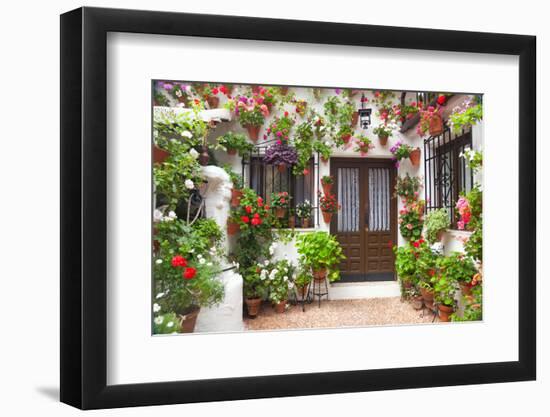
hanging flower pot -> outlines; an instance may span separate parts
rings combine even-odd
[[[322,183],[322,185],[323,193],[328,196],[329,195],[331,194],[332,184],[333,183]]]
[[[227,154],[232,156],[236,155],[237,151],[237,150],[233,148],[229,148],[228,146],[227,150]]]
[[[181,333],[192,333],[194,330],[198,314],[199,314],[200,308],[201,307],[197,307],[190,312],[184,315],[180,314],[179,317],[181,321]]]
[[[287,168],[286,164],[282,163],[284,164],[279,164],[278,163],[277,168],[280,173],[284,173],[286,172],[286,168]]]
[[[235,235],[240,229],[240,228],[239,224],[233,221],[229,220],[228,219],[227,227],[227,231],[228,235]]]
[[[324,163],[328,163],[329,161],[329,159],[325,157],[321,157],[321,161]]]
[[[243,194],[242,190],[237,189],[233,188],[231,194],[231,204],[233,207],[237,207],[240,205],[240,201]]]
[[[253,318],[255,318],[259,313],[261,305],[261,298],[245,298],[245,302],[247,307],[248,315]]]
[[[289,88],[290,87],[284,86],[286,87],[281,87],[281,91],[280,89],[281,95],[286,96],[288,92]]]
[[[378,135],[378,137],[379,141],[382,146],[386,146],[387,145],[388,137],[387,135]]]
[[[313,276],[316,281],[323,281],[326,279],[327,273],[327,269],[325,268],[321,268],[317,269],[314,269],[313,272]]]
[[[330,212],[322,211],[323,218],[325,222],[325,223],[330,224],[331,222],[332,217],[332,213]]]
[[[207,102],[208,104],[210,109],[214,109],[218,108],[219,102],[220,101],[219,97],[214,96],[210,96],[207,98]]]
[[[275,304],[275,309],[276,313],[281,314],[282,314],[285,312],[286,306],[286,299]]]
[[[418,148],[416,148],[410,152],[409,157],[410,160],[412,165],[414,166],[418,166],[420,162],[420,158],[421,154],[420,148],[416,147]]]
[[[359,114],[357,111],[352,114],[352,118],[351,122],[352,126],[356,126],[358,123],[359,118]]]
[[[351,138],[351,134],[346,134],[348,133],[341,135],[341,138],[345,144],[348,144]]]
[[[433,113],[431,116],[429,124],[429,132],[431,136],[437,136],[443,133],[443,121],[441,115],[438,113]]]
[[[276,213],[276,217],[279,218],[284,218],[286,215],[287,209],[284,207],[277,207],[275,211]]]
[[[450,315],[454,312],[454,308],[452,306],[448,306],[441,304],[439,306],[438,304],[439,315],[440,321],[445,322],[449,322],[450,320]]]
[[[167,151],[158,147],[155,145],[153,145],[153,159],[154,163],[161,163],[165,161],[170,155],[171,154]]]
[[[248,133],[249,137],[253,142],[257,142],[259,135],[260,130],[260,126],[249,125],[245,127]]]

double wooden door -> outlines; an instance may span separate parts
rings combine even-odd
[[[342,281],[387,281],[395,279],[394,255],[392,249],[396,242],[397,230],[397,202],[393,195],[396,174],[396,170],[391,160],[360,158],[331,158],[331,174],[334,179],[333,189],[341,208],[331,221],[331,233],[336,236],[347,258],[340,263]]]

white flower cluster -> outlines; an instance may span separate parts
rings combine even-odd
[[[191,151],[190,149],[189,153],[194,159],[197,159],[199,157],[199,153],[193,148],[191,148]]]
[[[198,254],[197,257],[199,264],[202,265],[212,266],[214,264],[211,262],[207,262],[207,261],[203,256],[202,254]]]
[[[185,187],[190,190],[194,189],[195,186],[193,181],[189,179],[186,179],[184,183]]]
[[[174,220],[177,219],[177,214],[173,211],[169,211],[168,215],[166,217],[164,214],[161,210],[155,209],[153,214],[153,218],[154,222],[169,222]]]

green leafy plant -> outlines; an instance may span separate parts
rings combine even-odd
[[[406,245],[398,247],[396,245],[393,249],[395,254],[395,265],[396,271],[401,281],[415,283],[416,281],[416,251],[414,247],[408,242]]]
[[[294,267],[287,259],[283,260],[280,260],[271,264],[271,269],[268,275],[269,300],[276,304],[287,299],[289,290],[292,283],[292,279]]]
[[[328,161],[330,157],[332,154],[332,147],[328,141],[326,141],[318,140],[314,142],[313,147],[315,151],[319,153],[321,157],[324,161]]]
[[[464,244],[464,249],[466,254],[474,260],[483,261],[483,232],[482,221],[480,218],[476,223],[475,228],[471,235],[469,236]]]
[[[449,117],[449,124],[452,130],[457,133],[461,132],[464,127],[474,125],[483,119],[483,109],[480,96],[475,96],[474,98],[470,97],[464,101],[461,105],[455,107]]]
[[[300,262],[313,270],[327,269],[329,281],[337,281],[340,277],[340,272],[338,266],[341,260],[345,259],[340,245],[334,236],[322,231],[307,233],[299,235],[296,242],[296,246],[300,257]]]
[[[464,298],[464,307],[462,315],[455,313],[451,316],[451,320],[460,322],[465,321],[478,321],[483,319],[482,300],[483,294],[482,296],[483,290],[482,285],[477,285],[471,289],[472,295]]]
[[[409,157],[411,152],[415,149],[414,148],[407,144],[401,143],[403,142],[398,141],[390,148],[390,152],[394,155],[394,159],[398,161]]]
[[[362,154],[367,154],[370,150],[374,148],[374,145],[372,144],[372,140],[365,135],[360,134],[360,135],[355,136],[355,140],[356,146],[354,149],[355,152],[358,152]]]
[[[456,303],[455,296],[457,289],[456,281],[453,280],[450,276],[443,274],[439,275],[437,274],[432,277],[432,281],[434,290],[434,298],[437,303],[440,304],[451,307],[454,307]]]
[[[267,290],[267,282],[264,276],[263,280],[261,274],[264,269],[263,265],[260,264],[256,265],[252,265],[246,268],[242,267],[239,268],[239,272],[243,278],[243,289],[244,297],[251,299],[258,298],[262,298],[266,296]]]
[[[284,191],[284,192],[273,193],[271,196],[271,206],[274,208],[288,208],[290,203],[291,197],[288,192]]]
[[[181,329],[181,321],[173,311],[168,313],[156,315],[153,321],[153,334],[170,334],[179,333]]]
[[[342,105],[339,106],[337,115],[339,124],[343,126],[343,125],[347,125],[351,126],[352,122],[353,115],[355,112],[355,107],[353,103],[349,101],[345,101]]]
[[[217,144],[216,148],[221,150],[228,151],[234,150],[238,152],[239,156],[245,158],[250,155],[254,148],[254,145],[248,141],[247,137],[244,134],[232,132],[230,131],[221,136],[217,140]]]
[[[373,133],[379,137],[384,138],[392,137],[393,135],[393,130],[391,127],[391,125],[389,126],[385,124],[381,124],[379,125],[373,129]]]
[[[296,129],[293,140],[294,147],[297,153],[297,161],[293,168],[293,173],[296,175],[301,175],[306,172],[314,153],[314,133],[311,121],[305,121],[297,126]]]
[[[274,136],[272,137],[283,142],[288,142],[290,135],[292,129],[295,123],[295,120],[289,116],[288,112],[285,112],[283,116],[276,116],[270,124],[266,131],[268,135]]]
[[[412,177],[407,173],[404,177],[398,176],[396,180],[395,191],[395,195],[407,201],[412,201],[418,199],[419,193],[422,187],[422,181],[420,177],[414,176]]]
[[[419,201],[409,202],[400,210],[398,222],[401,235],[406,239],[419,240],[422,234],[423,224],[423,218],[424,200]]]
[[[229,176],[234,188],[235,189],[239,190],[243,188],[244,184],[244,182],[243,178],[241,174],[234,172],[230,164],[224,164],[223,168],[229,175]]]
[[[419,286],[429,289],[433,288],[432,278],[436,273],[438,265],[438,260],[442,256],[438,253],[433,251],[425,241],[420,240],[412,243],[415,248],[417,262],[416,263],[416,272]]]
[[[459,252],[453,252],[451,255],[443,257],[438,260],[438,267],[442,276],[446,277],[451,281],[461,283],[470,284],[477,271],[472,259]]]
[[[296,287],[301,288],[305,287],[311,283],[312,279],[311,269],[301,264],[300,263],[298,270],[294,279],[294,283]]]
[[[465,159],[467,165],[474,173],[481,169],[483,161],[483,156],[482,152],[473,150],[469,148],[465,148],[463,152],[461,152],[459,156]]]
[[[441,208],[442,209],[431,210],[426,216],[425,221],[426,235],[426,239],[431,243],[438,241],[438,234],[444,231],[449,228],[451,223],[450,218],[449,212],[445,209]]]
[[[330,175],[324,175],[321,179],[321,184],[326,185],[335,183],[334,182],[334,178]]]

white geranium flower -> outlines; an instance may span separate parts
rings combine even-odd
[[[204,258],[200,258],[199,261],[200,264],[203,265],[207,262],[206,261]]]
[[[285,282],[288,281],[288,276],[284,276],[283,279]]]
[[[325,141],[325,145],[327,146],[331,146],[331,143],[329,141]]]
[[[181,90],[177,89],[175,93],[177,97],[181,97],[182,95],[182,94]]]
[[[155,316],[154,323],[158,325],[162,324],[163,320],[164,320],[163,316],[157,316],[156,318]]]
[[[168,216],[169,218],[173,219],[177,219],[177,216],[175,212],[173,211],[169,211]]]
[[[190,139],[191,137],[192,139],[193,135],[190,131],[185,130],[187,131],[182,132],[181,135],[182,136]]]
[[[203,258],[203,255],[202,254],[198,254],[197,257],[197,258],[201,259],[199,258]]]
[[[156,209],[154,210],[154,214],[153,216],[154,222],[158,222],[162,221],[163,217],[163,214],[161,210]]]
[[[156,262],[156,264],[162,264],[163,260],[162,259],[158,259],[154,262]]]
[[[264,262],[264,265],[267,266],[270,264],[269,260],[266,259]]]
[[[214,265],[213,264],[212,262],[208,262],[207,265],[208,266],[210,267]]]
[[[162,298],[165,294],[163,293],[165,292],[161,292],[156,295],[156,299]]]
[[[194,149],[192,148],[189,152],[190,155],[195,159],[197,159],[199,157],[199,153]]]
[[[171,321],[167,323],[167,327],[169,328],[173,327],[174,324],[173,321]]]
[[[160,305],[159,305],[156,303],[154,303],[153,307],[153,311],[156,313],[160,311],[161,309]]]
[[[192,190],[190,189],[194,189],[195,186],[192,180],[188,179],[186,180],[185,180],[184,184],[186,188]]]
[[[195,252],[194,248],[193,248],[189,250],[188,253],[194,253]]]

